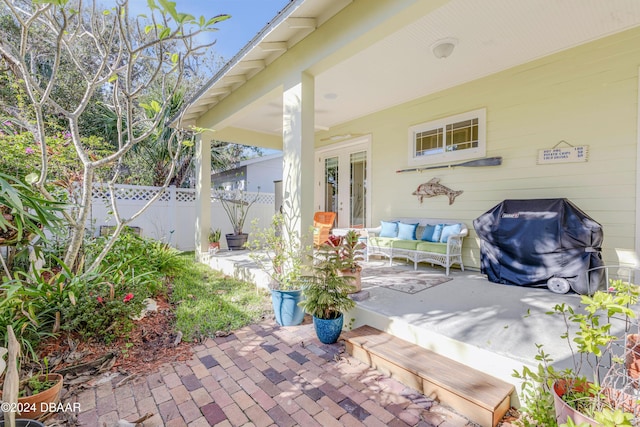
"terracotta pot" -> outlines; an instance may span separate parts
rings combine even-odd
[[[209,250],[214,252],[218,252],[220,249],[220,242],[209,242]]]
[[[48,413],[47,408],[51,403],[59,403],[63,382],[63,376],[56,373],[51,373],[46,376],[48,381],[56,381],[56,383],[53,387],[31,396],[22,397],[18,399],[19,407],[26,408],[30,408],[29,412],[17,413],[18,417],[29,419],[37,419]]]
[[[634,380],[633,383],[634,388],[638,388],[640,380],[640,336],[637,334],[627,334],[626,353],[625,364],[627,371],[628,375]]]
[[[558,425],[566,423],[568,416],[574,421],[576,425],[580,425],[582,423],[586,423],[593,427],[603,427],[602,425],[568,405],[562,398],[572,386],[572,385],[568,380],[557,380],[553,386],[553,395],[556,418]],[[581,384],[577,391],[584,391],[589,384]]]
[[[608,387],[603,389],[604,394],[609,400],[612,407],[634,414],[636,418],[640,417],[640,405],[637,404],[639,398],[636,391],[639,387],[640,381],[640,334],[628,334],[626,337],[625,366],[627,375],[632,380],[624,384],[624,389]]]
[[[355,286],[356,290],[351,293],[356,293],[362,291],[361,278],[361,274],[362,268],[360,266],[353,270],[351,269],[340,270],[340,275],[344,277],[354,277],[354,279],[349,281],[351,285]]]
[[[610,387],[606,387],[602,389],[605,396],[606,396],[612,408],[616,409],[620,409],[626,412],[633,414],[636,418],[640,417],[640,407],[637,403],[640,398],[633,393],[630,393],[624,390],[615,389]]]

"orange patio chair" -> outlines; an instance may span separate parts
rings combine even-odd
[[[313,225],[314,229],[314,245],[319,246],[325,243],[328,239],[336,217],[336,212],[316,212],[314,215],[314,221]]]

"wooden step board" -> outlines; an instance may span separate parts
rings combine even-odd
[[[510,397],[514,390],[513,385],[411,343],[369,326],[365,325],[343,334],[347,350],[352,356],[430,397],[434,397],[441,403],[449,406],[461,414],[484,427],[495,427],[510,407]]]

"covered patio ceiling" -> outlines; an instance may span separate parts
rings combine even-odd
[[[442,0],[440,6],[425,14],[405,17],[403,23],[386,26],[384,20],[371,33],[350,41],[351,47],[344,49],[329,61],[309,67],[309,71],[315,78],[315,131],[323,130],[331,132],[331,128],[359,117],[467,82],[640,25],[640,0],[567,0],[551,2],[547,0]],[[220,71],[185,109],[185,123],[191,123],[258,74],[266,67],[342,10],[358,2],[347,0],[294,0]],[[233,117],[225,126],[277,136],[282,134],[282,96],[274,94]],[[454,38],[455,48],[449,57],[442,59],[435,58],[431,46],[445,38]],[[433,4],[433,1],[419,0],[418,3]]]

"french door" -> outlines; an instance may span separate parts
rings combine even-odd
[[[367,227],[370,214],[369,189],[370,142],[368,137],[347,143],[342,143],[338,146],[331,146],[317,152],[317,162],[316,176],[318,191],[316,195],[316,202],[317,210],[324,211],[337,212],[336,227]]]

